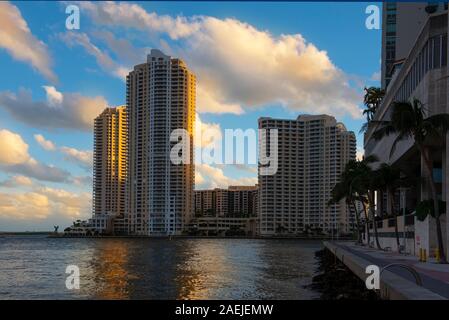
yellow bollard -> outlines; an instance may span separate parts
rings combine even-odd
[[[440,253],[438,248],[436,248],[435,251],[435,257],[437,262],[441,261],[440,260]]]
[[[427,253],[426,249],[423,249],[423,262],[427,262]]]

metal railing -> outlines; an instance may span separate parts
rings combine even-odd
[[[380,275],[381,277],[382,272],[386,270],[388,268],[396,266],[408,270],[414,277],[417,285],[422,287],[422,280],[418,272],[412,267],[408,265],[399,263],[391,263],[382,268]]]

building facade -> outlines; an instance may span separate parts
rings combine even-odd
[[[343,201],[337,204],[328,206],[331,190],[338,181],[346,163],[356,157],[356,141],[354,133],[347,131],[343,124],[336,122],[335,118],[327,115],[301,115],[295,120],[264,118],[259,118],[259,128],[267,131],[266,139],[268,144],[271,129],[276,129],[278,133],[278,167],[276,173],[272,175],[260,175],[261,164],[259,164],[259,213],[260,235],[265,236],[288,234],[298,234],[314,229],[329,233],[350,233],[354,225],[354,216],[347,209]],[[259,151],[261,141],[259,139]]]
[[[415,43],[416,39],[426,23],[430,13],[435,14],[447,11],[448,3],[410,2],[386,2],[383,4],[382,17],[382,33],[381,82],[382,88],[386,88],[390,82],[395,71],[407,57]]]
[[[228,189],[222,189],[218,188],[207,190],[195,190],[195,216],[200,217],[237,217],[241,218],[248,217],[257,217],[257,203],[258,185],[254,186],[229,186]]]
[[[395,61],[398,66],[392,76],[381,104],[374,116],[374,120],[389,120],[393,101],[409,101],[415,98],[420,100],[426,108],[426,116],[441,113],[448,113],[449,94],[449,87],[447,62],[448,56],[448,20],[447,3],[434,3],[425,7],[425,15],[420,14],[420,28],[414,34],[406,36],[413,39],[408,45],[408,49],[400,61]],[[413,177],[425,177],[425,171],[422,156],[411,139],[399,142],[394,152],[390,154],[392,143],[397,138],[394,134],[378,141],[374,139],[372,135],[378,128],[374,125],[370,125],[364,137],[364,143],[365,155],[376,155],[379,159],[379,163],[385,162],[400,168],[403,174]],[[449,178],[447,171],[449,167],[449,141],[447,137],[443,145],[431,145],[431,154],[434,179],[437,184],[437,192],[440,198],[447,202],[446,213],[449,209],[449,202],[447,198]],[[437,245],[434,218],[428,218],[423,223],[415,219],[412,236],[414,240],[414,247],[426,249],[429,253],[434,252]],[[400,208],[412,213],[419,202],[429,197],[429,187],[426,183],[422,183],[394,195],[396,203],[400,203]],[[400,12],[400,8],[410,5],[403,2],[397,9],[404,18],[396,22],[396,29],[403,29],[416,22],[416,13],[410,13],[411,3],[408,10]],[[384,212],[388,202],[392,200],[378,192],[376,210],[379,216]],[[449,241],[447,234],[449,219],[442,215],[444,237]],[[381,244],[389,247],[390,238],[381,236]],[[383,48],[388,44],[383,42]]]
[[[194,193],[193,132],[195,117],[196,80],[194,75],[182,60],[173,58],[164,54],[160,51],[153,49],[147,57],[146,63],[136,65],[126,78],[129,131],[129,165],[127,191],[127,210],[129,229],[129,234],[148,235],[168,235],[181,233],[185,224],[190,220],[194,205]],[[174,164],[170,158],[170,151],[177,142],[170,141],[170,134],[177,129],[184,129],[190,144],[186,163]]]
[[[128,130],[127,119],[127,110],[125,106],[121,106],[113,108],[107,108],[98,116],[94,119],[94,144],[93,167],[93,214],[97,216],[99,215],[124,216],[125,210],[125,191],[127,175],[127,155],[128,141],[127,134]]]

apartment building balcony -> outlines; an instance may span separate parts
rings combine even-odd
[[[419,99],[424,105],[427,116],[448,112],[449,87],[447,62],[448,58],[448,12],[441,14],[434,14],[429,16],[408,56],[397,69],[388,86],[382,102],[374,116],[374,120],[390,121],[391,106],[396,101],[409,101],[413,99]],[[373,133],[379,128],[375,124],[369,126],[364,136],[365,156],[374,155],[379,158],[379,162],[374,165],[374,169],[379,164],[384,162],[397,167],[407,176],[417,178],[417,183],[406,191],[405,203],[401,205],[414,211],[419,202],[430,197],[429,185],[422,178],[426,176],[422,156],[411,138],[399,142],[392,154],[391,147],[397,135],[391,135],[377,141],[373,138]],[[447,186],[449,186],[449,176],[447,172],[449,165],[449,139],[445,139],[442,144],[438,141],[428,141],[433,168],[433,174],[437,187],[438,197],[447,203],[446,212],[449,212],[447,193]],[[426,252],[433,252],[436,246],[435,220],[428,216],[414,236],[420,239],[420,243],[425,246]],[[381,197],[381,192],[377,192],[377,215],[382,216],[384,201]],[[444,234],[449,227],[449,221],[442,225]],[[446,252],[449,245],[449,237],[446,241]],[[387,202],[392,200],[387,198]]]

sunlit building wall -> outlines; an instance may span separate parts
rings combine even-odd
[[[98,116],[94,119],[94,145],[93,168],[93,213],[96,215],[105,214],[117,216],[123,216],[125,211],[125,190],[127,170],[127,132],[128,128],[127,123],[126,106],[120,106],[113,108],[107,108]]]
[[[128,201],[127,210],[129,222],[129,234],[156,235],[179,234],[192,215],[194,204],[194,195],[193,132],[195,116],[196,78],[183,61],[166,55],[158,50],[153,49],[147,57],[147,61],[134,67],[127,77],[127,105],[129,109],[129,177],[127,189],[128,195]],[[170,142],[170,134],[176,129],[185,129],[188,133],[188,137],[190,141],[189,164],[173,164],[170,159],[170,151],[177,142]]]

